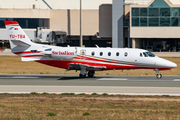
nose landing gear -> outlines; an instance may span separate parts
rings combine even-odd
[[[159,79],[163,78],[162,77],[162,76],[159,71],[159,69],[155,69],[156,74],[157,73],[156,77]]]

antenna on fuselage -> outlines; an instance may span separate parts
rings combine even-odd
[[[100,47],[96,44],[94,45],[98,48]]]

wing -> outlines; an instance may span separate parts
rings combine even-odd
[[[86,64],[76,63],[71,63],[69,64],[70,68],[69,66],[68,70],[81,70],[82,65],[84,67],[85,67],[87,71],[98,71],[106,69],[106,66],[91,66]]]

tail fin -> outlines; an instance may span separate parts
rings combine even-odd
[[[9,20],[5,20],[4,22],[5,24],[9,39],[10,45],[13,53],[13,51],[17,51],[12,49],[16,48],[20,49],[22,46],[22,48],[26,47],[30,47],[33,43],[34,42],[31,42],[27,35],[25,33],[16,21]]]

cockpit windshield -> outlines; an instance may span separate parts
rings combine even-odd
[[[143,52],[144,57],[148,57],[148,53],[147,55],[146,52]]]
[[[150,52],[146,52],[146,54],[150,57],[155,57],[155,55],[154,54]]]

